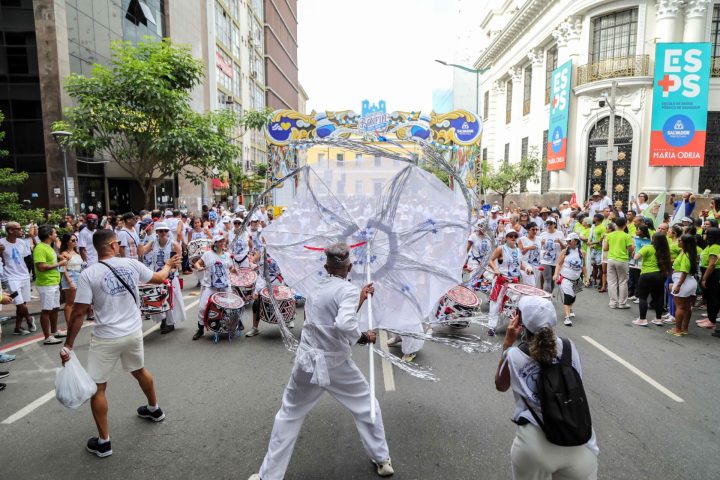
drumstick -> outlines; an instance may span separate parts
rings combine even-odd
[[[370,397],[370,413],[371,421],[374,423],[376,419],[375,388],[375,378],[374,359],[373,344],[369,342],[368,344],[369,362],[369,375]],[[370,251],[371,245],[368,240],[366,251],[366,281],[368,285],[371,281],[370,260],[371,256]],[[372,297],[370,293],[367,297],[368,319],[368,326],[369,330],[373,330]]]

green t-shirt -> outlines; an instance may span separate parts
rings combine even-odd
[[[600,242],[602,238],[607,232],[605,225],[601,224],[599,225],[595,225],[593,231],[593,238],[590,240],[595,244],[592,249],[600,250],[602,246]]]
[[[679,246],[677,241],[671,241],[671,239],[670,238],[666,236],[666,240],[667,240],[670,252],[671,261],[675,261],[675,260],[680,253],[681,252],[681,248]]]
[[[640,249],[639,253],[641,257],[641,274],[651,273],[660,271],[657,260],[655,248],[651,245],[645,245]]]
[[[710,256],[715,256],[720,258],[720,245],[715,244],[709,246],[703,250],[700,256],[701,263],[701,267],[708,267],[710,258]]]
[[[634,244],[631,236],[623,231],[617,230],[606,235],[606,240],[608,247],[608,259],[619,261],[629,261],[628,247]]]
[[[685,252],[681,252],[677,257],[673,263],[673,268],[674,272],[683,272],[689,275],[691,268],[691,263],[689,258]]]
[[[55,251],[52,247],[42,241],[34,247],[33,254],[33,263],[35,264],[36,286],[55,286],[60,284],[60,273],[57,268],[51,269],[52,270],[40,271],[37,267],[37,263],[53,264],[57,263],[57,256]]]
[[[632,237],[636,236],[636,228],[637,228],[634,223],[630,223],[627,225],[628,233],[628,234],[632,236]]]

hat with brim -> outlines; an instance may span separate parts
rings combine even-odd
[[[578,234],[573,232],[569,234],[568,234],[565,240],[568,242],[572,240],[580,241],[580,238]]]
[[[548,214],[551,213],[549,209],[545,207],[543,207],[540,211],[539,213],[541,214],[546,213]]]
[[[534,334],[538,333],[543,328],[553,328],[557,323],[557,316],[554,305],[549,299],[537,296],[529,295],[523,295],[518,302],[518,308],[520,311],[523,326],[529,331]]]
[[[212,239],[214,244],[220,241],[225,240],[225,236],[221,235],[214,235]]]
[[[545,219],[545,223],[550,223],[557,224],[557,223],[554,217],[549,217],[546,221]]]
[[[170,230],[168,225],[164,222],[156,222],[154,225],[155,232],[156,231],[168,231]]]

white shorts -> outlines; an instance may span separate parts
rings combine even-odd
[[[144,355],[143,334],[141,328],[137,332],[123,337],[109,339],[99,338],[92,335],[88,355],[87,372],[94,381],[99,384],[107,382],[112,371],[120,359],[123,370],[131,372],[144,368]]]
[[[591,248],[590,250],[591,260],[591,265],[596,266],[600,266],[603,262],[603,257],[602,250],[598,249]]]
[[[60,308],[60,288],[58,284],[54,286],[38,286],[36,287],[40,296],[41,310],[48,311]]]
[[[697,281],[694,277],[690,275],[686,275],[685,280],[681,286],[679,292],[674,296],[679,297],[689,297],[696,296],[697,285]],[[681,273],[675,271],[672,275],[673,290],[674,290],[674,286],[680,279]]]
[[[18,292],[18,295],[14,298],[13,303],[16,305],[21,305],[30,301],[31,299],[31,282],[29,278],[24,280],[18,280],[8,279],[8,288],[10,293]]]

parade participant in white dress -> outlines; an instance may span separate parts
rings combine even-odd
[[[366,285],[360,290],[345,279],[352,268],[348,246],[336,243],[325,250],[327,276],[320,283],[317,290],[309,295],[305,306],[306,318],[290,379],[283,395],[282,405],[276,416],[267,452],[259,472],[251,476],[249,480],[283,480],[304,419],[326,391],[352,413],[364,447],[371,460],[376,464],[378,476],[389,476],[394,473],[391,463],[380,408],[377,400],[371,397],[368,383],[351,358],[352,346],[358,343],[376,342],[375,331],[360,332],[357,314],[368,295],[375,293],[372,284]],[[375,420],[371,420],[370,409],[371,401],[375,402],[376,414]]]
[[[197,340],[203,336],[205,327],[204,320],[205,312],[209,302],[210,297],[215,293],[220,292],[231,292],[230,276],[228,275],[235,269],[233,260],[230,255],[225,250],[226,240],[224,236],[220,235],[213,236],[213,249],[205,252],[199,260],[195,263],[195,267],[198,271],[205,272],[201,284],[201,290],[198,311],[198,331],[193,335],[193,340]]]
[[[480,267],[484,267],[489,259],[492,250],[492,244],[490,238],[485,234],[485,230],[487,227],[487,221],[483,219],[477,222],[475,231],[470,236],[468,240],[467,247],[468,256],[467,263],[468,269],[474,271]]]
[[[154,271],[159,271],[163,269],[166,261],[173,255],[181,255],[181,248],[179,244],[171,239],[169,226],[163,222],[157,222],[154,226],[155,234],[154,238],[149,242],[139,248],[139,254],[149,257],[151,264],[149,268]],[[172,309],[168,312],[152,315],[152,319],[156,321],[161,320],[161,325],[160,330],[161,334],[166,334],[174,330],[176,325],[185,321],[185,307],[179,280],[178,272],[172,271],[167,279],[171,283],[172,303]]]
[[[507,288],[507,284],[518,281],[523,270],[529,275],[533,275],[533,269],[523,261],[521,251],[516,245],[518,234],[514,231],[509,231],[505,237],[505,243],[495,249],[488,263],[488,267],[495,273],[495,278],[491,292],[489,304],[489,335],[494,335],[499,319],[499,315],[505,293]]]
[[[575,233],[571,233],[566,237],[567,246],[561,253],[558,262],[556,272],[552,280],[556,282],[561,279],[560,288],[563,295],[563,303],[565,315],[564,325],[568,326],[572,326],[572,319],[576,317],[573,309],[573,305],[576,299],[578,293],[582,288],[582,280],[586,273],[585,266],[585,261],[581,252],[580,237]]]
[[[547,293],[552,293],[554,286],[553,278],[561,249],[566,247],[563,234],[557,228],[556,221],[552,216],[545,221],[546,229],[540,236],[541,246],[541,257],[540,262],[543,267],[543,288]]]
[[[262,249],[263,244],[261,236],[262,230],[257,215],[252,215],[250,222],[250,229],[249,234],[252,241],[254,251]]]
[[[253,243],[247,231],[242,229],[242,220],[236,217],[233,221],[234,228],[229,235],[229,252],[233,255],[236,266],[247,268],[250,266],[250,253],[253,249]]]
[[[518,245],[521,250],[524,260],[527,265],[531,266],[533,270],[533,274],[529,275],[525,273],[522,274],[522,280],[524,284],[534,286],[538,288],[542,288],[542,273],[540,261],[540,254],[541,244],[538,235],[539,227],[533,222],[529,222],[527,226],[527,236],[518,238]]]

